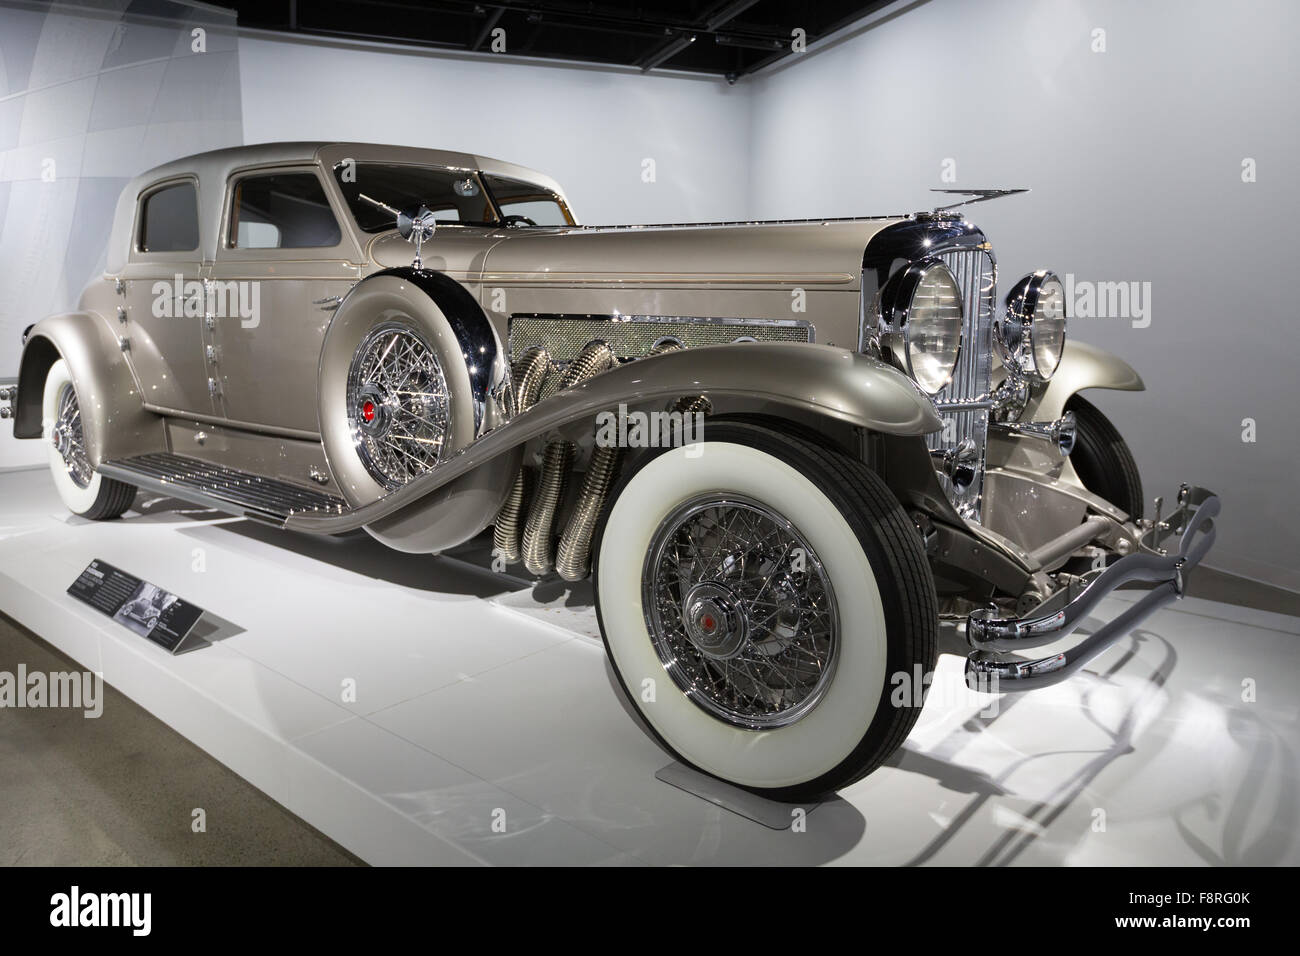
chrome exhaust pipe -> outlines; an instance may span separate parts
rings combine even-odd
[[[493,537],[493,549],[508,565],[520,561],[520,536],[522,515],[532,489],[531,470],[521,466],[505,502],[500,509],[494,522]],[[515,414],[525,411],[536,403],[550,367],[550,355],[544,348],[534,347],[525,352],[514,364],[512,375],[514,386]]]
[[[1032,618],[1000,619],[993,617],[994,611],[980,608],[967,616],[966,639],[977,650],[968,656],[965,673],[968,686],[974,690],[988,692],[1029,690],[1066,680],[1158,608],[1184,594],[1186,572],[1200,563],[1214,543],[1216,532],[1213,520],[1221,510],[1218,497],[1204,490],[1184,488],[1179,497],[1183,506],[1179,513],[1152,529],[1149,547],[1154,553],[1136,553],[1119,559],[1089,583],[1081,594],[1058,611]],[[1062,653],[1036,660],[1002,660],[989,656],[989,652],[1006,652],[1050,644],[1071,634],[1103,598],[1122,584],[1133,581],[1157,582],[1157,586],[1113,620],[1104,625],[1079,644]],[[1176,555],[1157,551],[1155,537],[1162,531],[1173,533],[1182,528]]]
[[[544,574],[554,566],[554,528],[558,506],[564,497],[564,491],[576,452],[576,444],[566,439],[558,438],[550,441],[546,446],[541,478],[535,498],[530,508],[522,541],[523,560],[527,570],[536,575]],[[605,371],[617,364],[617,359],[607,342],[597,341],[588,344],[566,369],[560,384],[561,389],[568,388]]]

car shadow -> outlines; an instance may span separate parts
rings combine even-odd
[[[1098,750],[1081,753],[1076,748],[1044,750],[1023,754],[993,775],[954,764],[951,759],[981,734],[996,732],[996,724],[1027,698],[1014,692],[1002,697],[995,712],[976,713],[923,754],[905,745],[885,762],[899,769],[928,776],[946,789],[972,796],[944,829],[906,863],[915,866],[931,862],[948,845],[957,839],[965,827],[982,819],[988,803],[1000,797],[1017,795],[1013,777],[1029,764],[1064,755],[1082,759],[1053,783],[1047,795],[1018,810],[1027,825],[1003,830],[971,864],[981,866],[1003,866],[1015,862],[1081,796],[1104,770],[1116,761],[1135,752],[1134,736],[1144,713],[1160,693],[1177,664],[1178,654],[1167,638],[1139,628],[1126,637],[1120,656],[1100,670],[1085,669],[1079,676],[1090,675],[1094,684],[1082,694],[1079,704],[1082,718],[1103,731],[1110,743]],[[1123,712],[1100,714],[1094,706],[1093,690],[1111,685],[1118,674],[1138,659],[1143,646],[1158,648],[1163,656],[1145,677],[1141,690],[1130,699]],[[1104,623],[1089,617],[1079,629],[1090,633]]]

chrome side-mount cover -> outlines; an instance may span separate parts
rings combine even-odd
[[[444,314],[456,338],[469,376],[474,417],[474,437],[478,438],[509,419],[512,414],[509,362],[494,327],[472,295],[457,281],[439,272],[408,267],[378,271],[374,276],[391,275],[409,282],[429,296]]]

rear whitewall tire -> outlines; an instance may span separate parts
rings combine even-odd
[[[52,436],[58,418],[60,398],[65,388],[71,388],[75,395],[75,384],[65,362],[60,359],[53,363],[47,374],[43,393],[42,414],[42,440],[46,445],[52,480],[63,503],[73,513],[92,520],[114,519],[126,511],[134,501],[136,489],[128,484],[104,477],[97,472],[92,472],[84,488],[74,480],[62,455],[55,445]]]
[[[606,645],[625,694],[653,731],[676,755],[707,773],[748,788],[786,797],[813,795],[858,779],[900,744],[916,715],[905,720],[900,734],[893,716],[878,712],[886,700],[891,657],[885,607],[877,575],[854,528],[820,486],[783,459],[744,442],[708,441],[659,454],[624,482],[601,531],[597,570],[597,601]],[[677,687],[654,648],[643,605],[642,584],[647,551],[661,523],[685,501],[722,490],[764,503],[795,526],[817,556],[830,580],[838,607],[838,649],[832,677],[816,706],[792,724],[756,731],[730,724],[706,712]],[[926,568],[919,600],[934,608],[933,585]],[[646,681],[653,681],[654,703],[645,701]],[[881,746],[863,748],[874,729]],[[926,665],[933,669],[933,640]]]

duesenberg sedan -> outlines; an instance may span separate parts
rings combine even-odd
[[[995,693],[1064,681],[1158,606],[1183,593],[1186,572],[1212,545],[1217,497],[1185,485],[1167,514],[1145,518],[1139,470],[1115,427],[1079,393],[1089,388],[1142,390],[1141,378],[1123,359],[1066,337],[1065,290],[1052,271],[1026,275],[998,302],[994,253],[984,234],[952,206],[913,215],[798,221],[596,227],[579,225],[559,184],[531,169],[464,153],[359,144],[281,143],[213,151],[160,166],[129,183],[116,210],[104,274],[87,287],[76,311],[44,318],[28,329],[11,404],[15,435],[47,442],[53,481],[70,510],[91,520],[122,516],[142,488],[308,534],[364,531],[401,552],[437,553],[489,532],[497,569],[520,563],[531,575],[593,580],[597,615],[618,685],[649,731],[680,760],[731,783],[780,799],[806,799],[847,785],[875,769],[905,740],[922,706],[944,619],[969,640],[968,684]],[[1037,657],[1016,652],[1064,641],[1114,587],[1136,580],[1152,586],[1117,618]]]

